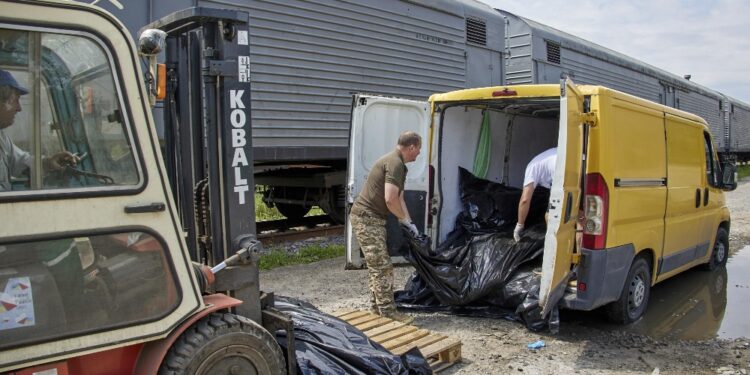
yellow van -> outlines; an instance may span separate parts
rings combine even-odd
[[[611,319],[625,324],[634,321],[644,313],[652,285],[702,263],[713,269],[726,265],[730,216],[722,191],[736,188],[734,165],[720,165],[706,122],[694,115],[600,86],[578,86],[566,79],[559,85],[530,85],[469,89],[434,95],[426,102],[367,96],[356,96],[352,116],[349,174],[347,199],[352,203],[374,160],[394,147],[398,133],[407,129],[421,131],[425,140],[421,156],[409,167],[404,193],[414,222],[433,238],[433,247],[445,240],[461,210],[458,167],[473,169],[485,112],[489,117],[489,166],[486,179],[521,188],[526,164],[540,152],[557,146],[557,162],[550,195],[539,299],[546,315],[557,304],[567,309],[590,310],[606,305]],[[360,264],[358,246],[348,227],[347,258],[349,267]],[[397,248],[397,235],[392,239],[389,231],[389,249]]]

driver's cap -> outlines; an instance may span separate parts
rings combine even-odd
[[[0,86],[8,86],[12,87],[18,91],[20,95],[28,94],[28,90],[19,84],[13,76],[7,71],[0,69]]]

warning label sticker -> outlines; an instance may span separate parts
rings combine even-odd
[[[247,45],[249,44],[248,35],[248,31],[246,30],[240,30],[237,35],[238,37],[238,44],[241,45]]]
[[[0,294],[0,330],[4,330],[31,326],[35,325],[35,321],[32,289],[29,277],[8,278],[4,291]]]
[[[250,82],[250,61],[249,56],[238,56],[238,72],[239,82]]]

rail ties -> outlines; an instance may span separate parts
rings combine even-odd
[[[339,235],[343,235],[344,225],[334,225],[326,214],[295,219],[288,219],[257,222],[256,228],[258,235],[258,239],[266,246],[279,243],[297,241],[317,237],[326,237]]]

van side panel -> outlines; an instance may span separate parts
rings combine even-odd
[[[703,195],[702,190],[704,175],[704,161],[703,126],[698,123],[675,116],[667,114],[665,120],[667,139],[668,171],[668,197],[665,221],[665,234],[664,249],[659,264],[657,282],[678,273],[685,268],[700,255],[695,253],[698,249],[699,232],[703,222],[703,216],[699,208],[702,204]]]
[[[663,241],[667,191],[666,184],[667,172],[666,161],[667,161],[663,112],[636,104],[613,96],[606,115],[606,124],[601,124],[611,141],[609,149],[603,157],[610,160],[609,167],[602,172],[610,187],[610,208],[607,244],[608,248],[632,244],[636,253],[645,249],[652,249],[657,254],[661,252]]]
[[[663,112],[649,106],[644,106],[610,90],[599,89],[598,95],[591,95],[591,107],[598,115],[597,124],[590,130],[588,140],[587,173],[600,173],[606,181],[609,192],[609,210],[606,249],[602,250],[581,249],[582,259],[578,266],[578,282],[586,284],[587,288],[565,298],[562,306],[578,310],[591,310],[616,300],[620,295],[634,257],[642,250],[651,249],[657,254],[661,253],[663,243],[664,219],[667,192],[665,182],[667,172],[666,161],[666,148]]]

